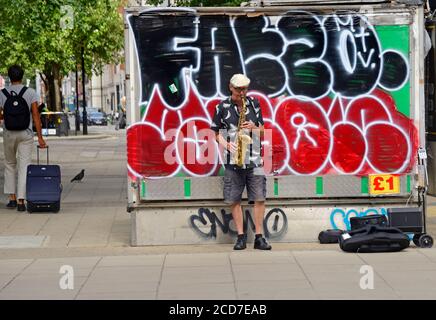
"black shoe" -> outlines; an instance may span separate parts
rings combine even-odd
[[[26,211],[26,207],[24,203],[22,204],[19,203],[17,206],[17,210],[20,211]]]
[[[16,208],[17,206],[17,201],[15,200],[9,200],[9,203],[5,206],[8,208]]]
[[[260,237],[256,239],[255,240],[254,245],[254,249],[265,250],[271,250],[272,247],[267,242],[265,238],[261,237]]]
[[[236,250],[241,250],[246,249],[246,236],[244,235],[245,236],[241,237],[238,236],[236,243],[233,249]]]

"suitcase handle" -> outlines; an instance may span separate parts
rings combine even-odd
[[[39,149],[41,149],[41,148],[38,144],[37,147],[37,162],[38,166],[40,164],[39,157]],[[48,145],[43,149],[47,149],[47,166],[49,163],[49,147]]]

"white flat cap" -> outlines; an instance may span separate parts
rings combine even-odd
[[[244,75],[242,74],[234,74],[230,80],[230,84],[234,87],[247,87],[250,83],[250,79]]]

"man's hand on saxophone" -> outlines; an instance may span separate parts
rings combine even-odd
[[[249,130],[253,132],[262,138],[263,138],[264,130],[264,126],[262,125],[261,124],[258,128],[253,121],[246,121],[242,124],[241,129],[245,129]]]

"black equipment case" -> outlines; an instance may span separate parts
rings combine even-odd
[[[381,227],[376,225],[372,225],[359,229],[350,231],[342,234],[339,238],[339,245],[342,250],[348,252],[370,253],[375,252],[393,252],[400,251],[408,247],[409,247],[410,241],[407,235],[397,228],[389,227]]]
[[[392,208],[387,208],[389,222],[389,226],[397,228],[406,233],[414,233],[413,241],[416,246],[424,248],[428,248],[432,247],[433,243],[433,239],[430,235],[426,234],[425,223],[425,214],[423,211],[424,204],[422,207],[414,207]]]
[[[28,165],[27,169],[26,190],[27,210],[29,213],[36,212],[52,212],[57,213],[60,209],[61,194],[62,190],[60,165],[49,165],[49,152],[47,146],[47,165],[39,165],[39,145],[37,148],[37,165]]]
[[[377,214],[375,215],[369,215],[361,217],[351,217],[350,220],[351,230],[356,230],[364,227],[369,225],[373,225],[384,226],[384,227],[388,226],[387,216],[383,215]]]

